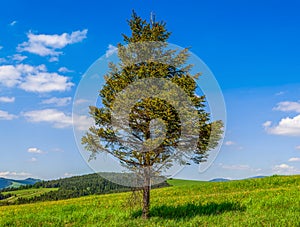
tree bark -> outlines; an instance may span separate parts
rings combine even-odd
[[[144,177],[143,194],[143,201],[142,218],[145,219],[149,219],[150,215],[150,177],[149,170],[150,169],[146,168],[144,170]]]

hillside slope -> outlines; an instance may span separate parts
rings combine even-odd
[[[180,186],[176,186],[152,190],[151,195],[151,219],[146,221],[142,220],[139,216],[141,212],[139,208],[135,208],[129,209],[129,199],[130,193],[120,193],[85,197],[54,202],[47,202],[15,206],[6,206],[0,207],[0,213],[1,217],[6,217],[0,219],[0,226],[121,226],[300,226],[300,176],[288,176],[286,177],[276,176],[259,179],[251,179],[239,181],[221,182],[195,182],[185,185],[181,181]]]

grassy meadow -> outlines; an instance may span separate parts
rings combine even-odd
[[[4,206],[0,207],[0,226],[300,226],[300,176],[273,176],[268,178],[225,182],[204,182],[177,180],[170,180],[171,187],[156,189],[151,190],[151,218],[147,220],[140,219],[141,209],[138,207],[130,207],[128,206],[131,193],[121,193],[82,197],[74,199],[19,205]]]
[[[59,189],[57,188],[33,188],[29,189],[20,190],[4,192],[1,194],[5,195],[9,194],[12,195],[12,196],[6,199],[2,200],[4,202],[15,202],[18,198],[22,197],[23,198],[32,198],[36,196],[39,196],[48,192],[52,191],[56,191]],[[1,204],[1,200],[0,202]]]

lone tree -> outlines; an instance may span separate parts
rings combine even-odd
[[[83,137],[82,142],[86,150],[91,151],[91,158],[96,158],[97,154],[102,152],[107,153],[118,159],[121,164],[137,175],[140,180],[143,193],[143,199],[142,218],[149,219],[150,197],[150,187],[153,180],[165,170],[170,168],[176,162],[182,165],[187,165],[191,161],[198,164],[206,160],[209,150],[216,147],[221,136],[223,125],[221,121],[210,122],[210,113],[205,112],[205,95],[197,96],[196,91],[197,85],[194,79],[200,75],[194,75],[190,73],[192,66],[186,64],[188,57],[188,48],[181,51],[167,49],[167,41],[171,33],[166,30],[166,24],[162,22],[156,22],[154,18],[147,22],[133,12],[132,16],[128,23],[132,32],[130,36],[123,35],[125,44],[118,44],[118,56],[121,62],[117,65],[110,63],[110,70],[105,77],[106,83],[100,91],[102,106],[98,107],[90,106],[90,113],[95,123]],[[130,87],[133,83],[136,86]]]

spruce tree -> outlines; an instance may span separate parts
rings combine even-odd
[[[177,162],[184,166],[192,161],[197,164],[206,160],[209,150],[216,147],[222,133],[222,121],[211,122],[209,113],[205,111],[205,95],[197,96],[196,91],[197,85],[194,79],[200,75],[191,75],[190,71],[192,66],[186,64],[188,57],[188,48],[181,51],[166,49],[167,41],[171,34],[167,31],[165,22],[157,22],[152,17],[149,23],[134,12],[128,22],[132,35],[123,35],[124,43],[118,45],[118,56],[121,62],[117,65],[110,63],[110,70],[105,77],[106,83],[99,92],[102,102],[102,107],[90,106],[90,113],[95,122],[95,126],[91,127],[82,139],[82,143],[87,150],[91,151],[91,157],[95,158],[98,153],[102,152],[107,153],[118,159],[122,165],[138,175],[141,180],[141,189],[143,193],[143,199],[142,218],[149,219],[150,199],[150,187],[153,179]],[[133,105],[126,103],[128,99],[134,99],[135,93],[134,88],[127,93],[123,91],[138,81],[142,81],[141,89],[150,90],[162,86],[161,97],[156,96],[136,98],[137,102]],[[181,109],[181,116],[178,112],[178,108],[167,100],[173,98],[180,103],[184,103],[184,99],[179,96],[169,83],[161,83],[161,79],[174,84],[183,91],[190,101],[187,107]],[[113,116],[113,113],[120,113],[121,109],[115,110],[117,102],[122,107],[129,108],[128,121],[122,121],[124,116]],[[114,126],[114,120],[120,121],[117,126],[122,131],[118,134]],[[156,80],[157,86],[150,83],[148,79]],[[188,127],[193,128],[184,131],[183,127]],[[195,146],[189,146],[194,140]],[[185,119],[183,125],[182,115]],[[184,133],[189,136],[182,137]]]

